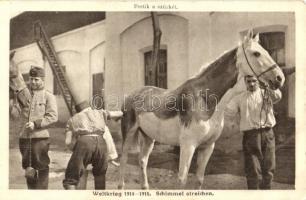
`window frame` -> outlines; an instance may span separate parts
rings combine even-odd
[[[148,80],[148,79],[147,75],[151,72],[148,73],[148,66],[150,66],[151,59],[152,57],[153,50],[152,48],[145,51],[143,51],[144,67],[144,85],[149,85],[163,88],[167,89],[168,85],[168,52],[166,48],[161,48],[159,51],[159,59],[158,57],[159,62],[164,61],[164,62],[158,64],[158,68],[156,69],[156,73],[153,73],[154,77],[155,80]],[[161,71],[161,65],[159,64],[163,64],[163,68]],[[149,83],[152,81],[154,83]]]

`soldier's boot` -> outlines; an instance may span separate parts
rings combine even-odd
[[[63,187],[67,190],[76,190],[76,186],[74,185],[66,185]]]
[[[40,170],[39,169],[38,174],[37,189],[43,189],[47,190],[48,189],[49,173],[49,169],[43,169],[45,170]]]
[[[37,179],[27,178],[26,179],[28,189],[37,189]]]
[[[88,171],[86,170],[84,170],[83,173],[80,178],[79,181],[78,185],[76,187],[77,190],[86,190],[87,185]]]
[[[105,178],[105,174],[97,176],[94,176],[94,179],[95,189],[105,190],[105,182],[106,182]]]

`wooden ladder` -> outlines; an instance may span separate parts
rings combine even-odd
[[[70,114],[72,116],[75,112],[74,108],[75,102],[68,84],[67,83],[67,79],[62,66],[52,44],[51,40],[50,40],[42,26],[40,21],[36,21],[35,23],[34,21],[34,37],[36,42],[42,53],[47,59],[58,84],[60,86],[60,90]]]

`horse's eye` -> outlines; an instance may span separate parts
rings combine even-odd
[[[261,54],[260,53],[256,51],[257,52],[253,52],[253,54],[255,57],[259,57]]]

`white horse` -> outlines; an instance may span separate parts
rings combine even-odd
[[[198,150],[196,175],[197,179],[196,188],[201,188],[204,180],[204,172],[208,161],[214,149],[215,142],[219,137],[222,131],[224,123],[224,110],[226,105],[231,98],[244,89],[243,84],[242,77],[248,74],[253,74],[263,83],[268,84],[271,89],[275,89],[279,88],[284,84],[285,78],[282,71],[264,48],[258,43],[259,35],[253,38],[253,33],[249,31],[242,44],[235,48],[225,53],[197,75],[189,79],[176,89],[172,91],[150,86],[144,87],[129,95],[122,108],[124,114],[122,119],[121,126],[123,138],[122,153],[120,164],[120,178],[118,188],[120,189],[124,188],[124,181],[125,167],[127,162],[129,147],[139,141],[140,149],[139,158],[141,186],[144,190],[149,188],[147,173],[147,165],[149,156],[156,140],[161,143],[180,146],[180,155],[178,179],[180,188],[184,187],[186,183],[192,157],[197,147]]]
[[[28,88],[24,80],[22,75],[19,70],[17,65],[14,61],[13,59],[15,54],[15,51],[10,53],[10,57],[9,76],[9,94],[10,102],[9,109],[10,117],[13,119],[18,119],[21,117],[19,116],[27,117],[27,112],[30,106],[30,104],[32,97]]]

